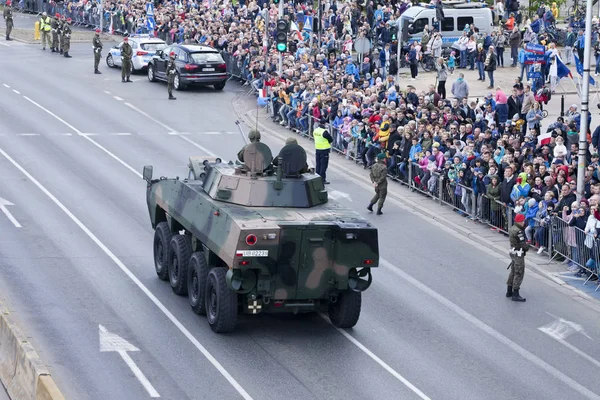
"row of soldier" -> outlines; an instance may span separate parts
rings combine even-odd
[[[53,18],[49,17],[46,12],[43,12],[39,22],[39,27],[41,36],[42,50],[46,50],[47,45],[53,53],[58,53],[67,58],[72,58],[69,53],[70,47],[70,42],[72,31],[71,26],[72,22],[71,18],[65,18],[64,14],[61,18],[60,14],[56,13]]]

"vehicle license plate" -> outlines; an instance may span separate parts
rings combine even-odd
[[[215,71],[215,68],[203,68],[203,71],[212,72],[210,71]]]
[[[242,250],[240,251],[236,251],[236,255],[238,256],[247,257],[268,257],[268,250]]]

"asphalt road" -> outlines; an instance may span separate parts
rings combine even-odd
[[[164,399],[429,399],[600,399],[600,382],[593,377],[600,363],[598,313],[558,290],[547,280],[528,273],[522,290],[528,302],[520,305],[504,298],[507,261],[487,249],[479,248],[389,201],[382,219],[364,210],[372,193],[369,184],[342,160],[334,156],[328,173],[330,189],[344,191],[352,197],[340,201],[371,218],[379,229],[382,266],[374,274],[374,285],[364,294],[362,318],[354,329],[340,332],[318,315],[243,317],[234,334],[214,335],[205,320],[191,312],[186,298],[174,296],[168,284],[157,279],[152,263],[152,232],[145,202],[145,184],[140,176],[143,165],[154,164],[155,175],[187,177],[186,165],[189,155],[216,155],[232,160],[243,143],[237,132],[232,102],[240,87],[231,81],[223,92],[200,88],[177,93],[178,101],[168,101],[165,83],[149,83],[144,75],[134,75],[135,83],[121,84],[119,71],[102,66],[103,75],[94,75],[90,45],[74,43],[70,60],[12,41],[10,47],[0,45],[0,197],[15,204],[6,207],[22,227],[18,228],[0,213],[0,296],[13,310],[68,399],[144,399],[150,397],[149,385]],[[99,352],[99,325],[140,349],[127,353],[149,381],[144,388],[117,352]],[[563,338],[553,324],[559,317],[580,325],[583,332],[571,328]],[[276,136],[264,134],[264,140],[276,154],[284,143]],[[553,337],[537,328],[548,326]]]

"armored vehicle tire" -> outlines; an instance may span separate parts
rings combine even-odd
[[[347,290],[340,293],[336,302],[329,304],[328,314],[331,321],[334,326],[340,328],[350,328],[357,324],[360,315],[362,298],[361,296],[361,292],[358,292]]]
[[[188,266],[187,283],[189,298],[189,302],[192,309],[196,314],[202,315],[206,314],[205,300],[206,294],[206,286],[209,269],[204,256],[203,252],[194,252],[191,257]]]
[[[172,235],[166,222],[160,222],[156,227],[155,231],[153,248],[154,252],[154,260],[156,273],[161,280],[166,280],[169,278],[168,259],[168,251],[170,242]]]
[[[212,330],[217,333],[223,333],[230,332],[234,329],[237,322],[238,303],[237,298],[237,293],[229,289],[226,282],[226,275],[227,269],[218,267],[211,269],[208,275],[205,300],[207,319]]]
[[[169,264],[168,262],[169,280],[172,288],[175,293],[182,296],[187,295],[187,284],[188,266],[192,252],[191,249],[191,241],[190,236],[178,234],[173,236],[170,242],[169,253]]]

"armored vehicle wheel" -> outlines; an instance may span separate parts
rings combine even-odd
[[[169,276],[168,263],[168,253],[169,245],[172,235],[166,222],[162,222],[156,225],[153,248],[154,250],[154,260],[156,273],[161,280],[167,280]]]
[[[237,293],[229,289],[226,282],[226,269],[222,268],[212,268],[208,274],[205,303],[208,322],[213,331],[219,333],[224,333],[232,331],[235,327],[237,320],[238,303],[237,302]]]
[[[358,292],[347,290],[340,293],[336,303],[330,303],[328,312],[330,320],[335,327],[342,328],[352,328],[358,321],[361,310],[361,292]]]
[[[185,235],[178,234],[173,236],[170,242],[169,253],[169,262],[168,266],[170,283],[173,290],[177,295],[187,295],[187,284],[188,266],[191,255],[191,239]]]
[[[205,301],[206,293],[206,286],[209,269],[204,256],[203,252],[194,252],[190,259],[188,267],[187,283],[190,306],[194,312],[200,315],[205,315],[206,313]]]

